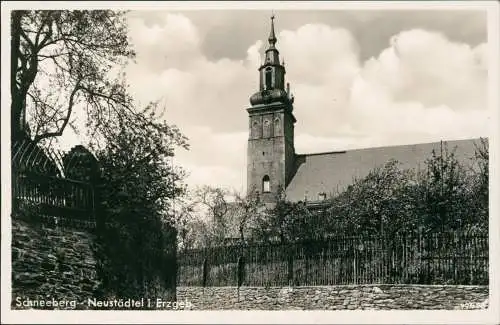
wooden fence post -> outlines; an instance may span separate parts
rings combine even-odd
[[[219,268],[230,269],[232,279],[223,278],[225,285],[236,285],[239,289],[243,284],[267,286],[276,284],[292,286],[305,285],[341,284],[386,283],[407,283],[432,284],[444,281],[452,281],[456,284],[483,284],[487,279],[487,237],[461,237],[460,233],[455,233],[458,243],[449,240],[451,234],[428,234],[421,232],[413,234],[401,234],[390,237],[386,235],[373,238],[359,236],[355,238],[336,238],[328,242],[328,252],[323,254],[323,262],[319,257],[318,242],[311,254],[312,247],[311,243],[290,243],[286,246],[279,246],[279,252],[274,245],[247,246],[236,254],[223,254],[228,248],[222,247],[196,255],[198,285],[209,286],[218,284],[216,271],[209,284],[210,263],[214,263],[214,271]],[[322,264],[326,258],[330,263]],[[210,256],[218,256],[216,261]],[[203,280],[199,278],[202,270]],[[457,248],[463,248],[457,252]]]
[[[454,279],[454,284],[459,284],[458,271],[459,263],[457,263],[457,256],[456,258],[457,247],[459,244],[459,239],[457,234],[455,230],[453,233],[452,231],[452,243],[453,241],[452,247],[455,249],[452,249],[452,266],[454,273],[453,275]]]
[[[238,259],[237,266],[238,264],[237,279],[237,283],[238,289],[243,284],[244,276],[244,267],[245,269],[244,257],[240,255]]]
[[[473,285],[474,283],[474,277],[475,263],[474,263],[472,251],[470,251],[470,265],[469,270],[470,268],[470,274],[469,285]]]
[[[240,299],[240,287],[242,286],[244,278],[244,266],[245,268],[244,261],[244,257],[240,255],[238,258],[237,267],[237,300],[239,303]]]
[[[293,269],[293,264],[294,264],[292,251],[289,247],[288,251],[287,262],[287,281],[289,286],[293,285],[293,276],[294,278]]]
[[[203,262],[203,274],[202,283],[202,287],[205,288],[207,284],[208,272],[208,262],[206,257]]]
[[[354,251],[353,264],[353,280],[354,284],[357,284],[357,276],[356,263],[357,255],[357,251],[356,247],[354,247]]]

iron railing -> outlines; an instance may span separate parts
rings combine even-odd
[[[14,214],[23,215],[29,214],[49,218],[77,220],[95,223],[95,199],[94,184],[86,180],[69,179],[66,175],[71,174],[73,168],[81,167],[80,157],[76,155],[69,155],[60,150],[44,148],[27,140],[23,140],[13,144],[12,149],[12,209]]]

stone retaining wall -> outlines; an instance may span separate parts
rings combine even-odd
[[[95,297],[95,291],[99,284],[96,272],[96,261],[94,254],[95,237],[90,230],[81,230],[64,228],[19,220],[13,218],[12,223],[12,301],[11,308],[16,309],[31,309],[26,306],[17,306],[28,299],[40,301],[77,301],[76,309],[87,309],[87,299]],[[73,309],[70,305],[63,307],[48,307],[39,309]]]
[[[287,287],[282,288],[274,287],[269,288],[257,287],[243,287],[239,289],[235,287],[177,287],[177,301],[187,301],[192,305],[191,309],[249,309],[256,310],[313,309],[319,310],[390,309],[478,309],[487,308],[488,301],[488,286],[393,285],[354,285],[350,286]]]
[[[12,257],[12,294],[11,309],[119,309],[121,308],[94,306],[88,300],[107,301],[117,299],[127,300],[135,297],[118,297],[112,292],[105,292],[101,284],[105,274],[98,272],[99,258],[103,258],[102,247],[97,248],[98,243],[95,228],[86,228],[82,225],[68,223],[67,227],[61,227],[59,222],[55,224],[40,218],[37,220],[16,218],[12,218],[12,243],[11,247]],[[165,279],[163,275],[165,270],[159,268],[157,272],[145,275],[142,298],[160,298],[164,301],[175,301],[175,272],[170,272],[172,279]],[[128,272],[130,283],[138,286],[137,274]],[[149,309],[142,306],[137,309]],[[55,301],[57,305],[53,306]]]

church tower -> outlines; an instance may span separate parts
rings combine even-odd
[[[289,83],[285,83],[285,71],[284,62],[280,62],[279,53],[276,47],[277,40],[274,29],[274,14],[271,18],[271,31],[268,39],[269,45],[265,52],[265,59],[259,70],[259,90],[249,98],[251,106],[246,110],[249,114],[249,133],[247,158],[247,194],[254,190],[259,192],[264,203],[274,203],[278,188],[286,188],[293,176],[295,164],[294,133],[294,124],[296,120],[293,114],[293,97],[290,93]]]

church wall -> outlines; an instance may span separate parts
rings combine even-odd
[[[255,186],[258,191],[262,193],[262,180],[265,175],[269,176],[271,180],[271,193],[263,193],[263,197],[266,202],[273,201],[278,186],[286,187],[292,176],[295,168],[294,160],[295,156],[293,142],[293,117],[282,111],[268,112],[250,116],[250,126],[252,127],[248,145],[248,171],[247,169],[248,190]]]
[[[295,164],[295,159],[294,136],[294,126],[292,118],[287,118],[284,126],[285,146],[285,171],[286,177],[285,184],[287,187],[296,171]]]
[[[271,182],[271,192],[274,192],[279,184],[283,184],[285,179],[285,162],[284,137],[273,137],[269,138],[249,141],[248,148],[248,154],[251,159],[249,159],[248,172],[248,187],[250,190],[254,184],[258,191],[262,193],[262,180],[265,175],[269,175]],[[265,196],[269,195],[263,194]]]

